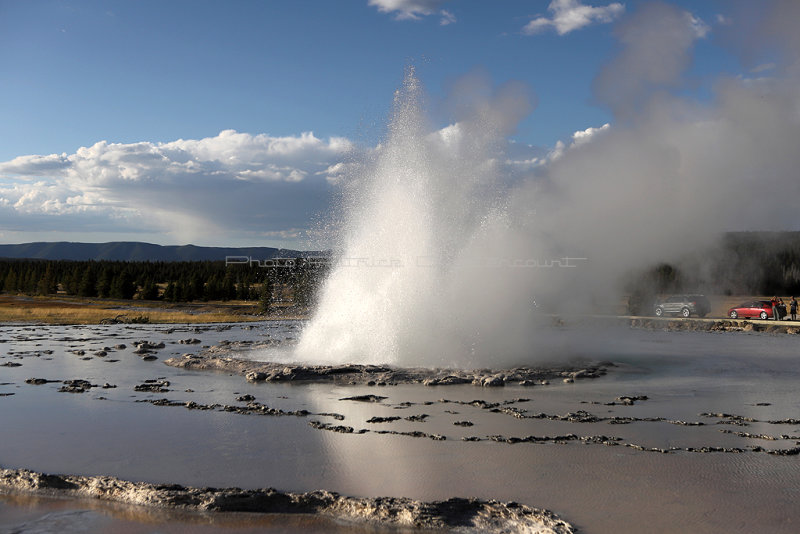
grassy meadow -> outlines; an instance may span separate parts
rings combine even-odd
[[[120,322],[171,323],[210,323],[254,321],[275,318],[296,318],[288,308],[275,307],[269,317],[257,315],[257,306],[251,302],[235,302],[227,301],[223,303],[209,302],[205,303],[175,304],[151,301],[138,301],[89,298],[48,296],[49,297],[11,295],[3,294],[0,298],[0,323],[71,324],[98,324],[104,321],[116,319]]]

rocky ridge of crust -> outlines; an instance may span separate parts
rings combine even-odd
[[[200,511],[319,514],[345,520],[370,522],[401,527],[413,527],[421,529],[453,529],[460,532],[523,533],[532,532],[544,534],[572,534],[577,530],[551,512],[516,503],[466,498],[453,498],[443,501],[425,502],[404,498],[381,497],[371,498],[353,498],[322,490],[303,493],[284,493],[272,488],[247,490],[238,488],[198,488],[172,484],[154,484],[126,481],[107,476],[52,475],[25,470],[0,469],[0,487],[10,491],[79,498],[93,498],[126,504],[187,509]]]
[[[223,347],[214,347],[200,354],[187,354],[165,360],[166,365],[179,368],[209,371],[221,371],[243,375],[249,382],[330,382],[352,385],[374,385],[421,384],[428,386],[471,384],[484,387],[496,387],[508,384],[518,384],[528,386],[548,384],[550,380],[566,380],[597,378],[608,373],[606,367],[613,367],[614,363],[608,362],[582,367],[517,367],[502,370],[482,369],[469,370],[455,369],[404,368],[376,365],[307,365],[252,361],[234,357],[235,349],[227,346]]]

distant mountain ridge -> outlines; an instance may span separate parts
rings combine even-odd
[[[264,260],[279,257],[302,257],[322,255],[324,253],[265,247],[207,247],[191,245],[168,246],[139,242],[82,243],[78,242],[35,242],[31,243],[0,245],[0,258],[59,260],[73,260],[77,261],[96,260],[125,261],[225,261],[227,256],[247,256],[255,260]]]

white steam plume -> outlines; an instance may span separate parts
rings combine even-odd
[[[568,314],[615,302],[620,296],[618,283],[625,272],[712,246],[721,232],[739,230],[778,230],[796,228],[800,164],[800,86],[797,82],[798,40],[781,21],[798,10],[793,4],[778,3],[752,32],[767,31],[784,45],[784,63],[775,69],[782,77],[753,80],[731,77],[717,80],[712,99],[701,102],[675,96],[692,56],[694,42],[703,36],[697,19],[674,7],[661,4],[647,5],[621,22],[616,32],[624,48],[597,76],[595,95],[615,113],[612,125],[571,146],[525,180],[510,182],[502,165],[508,135],[530,107],[524,92],[511,84],[485,98],[472,81],[456,92],[457,124],[433,134],[419,108],[419,85],[411,75],[399,95],[387,142],[347,183],[341,263],[325,282],[318,311],[301,338],[296,357],[313,361],[476,366],[499,366],[554,358],[542,341],[553,329],[537,327],[532,298],[547,306],[543,311]],[[396,262],[393,267],[378,267],[381,262]]]

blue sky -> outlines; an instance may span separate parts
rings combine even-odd
[[[435,128],[453,123],[447,99],[453,85],[466,76],[483,77],[490,88],[515,80],[525,84],[535,108],[520,120],[510,138],[518,150],[540,158],[573,139],[573,133],[616,123],[615,111],[595,95],[595,79],[623,46],[615,30],[649,3],[635,0],[476,1],[470,0],[214,1],[192,0],[146,1],[0,0],[0,242],[138,240],[168,244],[306,246],[305,234],[330,206],[335,186],[330,170],[357,151],[376,146],[383,137],[394,91],[401,85],[406,66],[413,65],[428,94],[427,108]],[[747,56],[730,36],[754,13],[746,2],[674,1],[666,3],[684,13],[697,32],[690,61],[670,91],[703,102],[713,98],[713,87],[721,77],[740,77],[771,68],[769,52]]]

